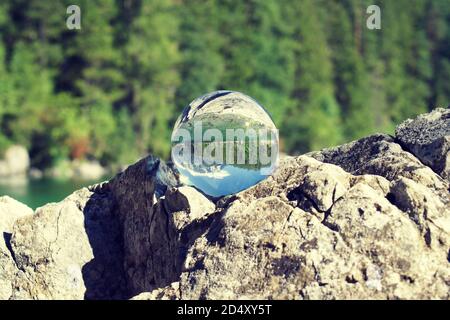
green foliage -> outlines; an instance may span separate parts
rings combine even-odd
[[[432,74],[431,81],[431,104],[436,106],[445,107],[449,105],[450,97],[450,83],[448,80],[450,77],[450,59],[449,55],[450,49],[450,24],[447,22],[450,21],[450,6],[446,0],[436,0],[429,3],[426,13],[427,13],[426,20],[428,27],[427,37],[430,43],[431,51]]]
[[[378,0],[382,15],[382,30],[366,29],[366,7],[374,3],[369,0],[253,0],[247,1],[225,0],[145,0],[127,1],[105,0],[81,0],[77,2],[81,9],[81,30],[69,30],[65,27],[66,9],[72,1],[5,0],[0,2],[0,153],[13,143],[23,144],[29,149],[33,165],[40,167],[53,166],[68,159],[95,158],[107,166],[131,162],[149,152],[168,158],[172,125],[182,108],[197,96],[214,90],[225,89],[241,91],[255,98],[269,111],[280,130],[283,150],[290,153],[300,153],[333,145],[379,131],[392,132],[396,123],[437,106],[447,107],[450,97],[450,59],[450,7],[447,0]]]
[[[223,46],[222,51],[225,58],[225,72],[221,83],[222,88],[241,91],[253,97],[268,109],[278,127],[282,125],[282,119],[290,103],[290,94],[293,88],[293,81],[295,69],[294,40],[294,30],[285,20],[285,15],[289,9],[286,5],[277,1],[258,1],[254,0],[236,3],[236,1],[222,1],[220,6],[221,36],[223,40]]]
[[[183,5],[177,8],[180,19],[179,31],[180,33],[179,47],[183,54],[183,58],[180,64],[180,75],[183,80],[182,84],[178,86],[176,98],[177,111],[179,112],[191,101],[197,97],[211,91],[217,90],[224,75],[224,58],[221,52],[224,40],[219,30],[220,22],[220,11],[218,5],[221,2],[217,0],[208,1],[198,0],[188,1]],[[178,115],[174,113],[173,117],[175,120]]]
[[[149,151],[158,156],[168,156],[170,149],[170,136],[171,130],[169,123],[174,112],[175,96],[175,91],[179,83],[179,74],[176,67],[180,60],[177,41],[178,22],[176,18],[176,12],[174,4],[170,1],[164,0],[157,0],[153,1],[143,1],[127,27],[129,35],[122,47],[123,51],[126,97],[121,103],[127,105],[130,111],[134,127],[138,134],[134,143],[138,151],[142,153]]]
[[[96,126],[91,126],[89,135],[90,139],[90,154],[101,161],[101,163],[106,164],[129,163],[136,159],[138,155],[135,149],[130,148],[130,143],[134,142],[136,138],[133,129],[132,120],[126,109],[121,109],[115,114],[110,104],[96,106],[90,109],[87,117],[90,123],[94,123]]]
[[[330,50],[326,41],[325,33],[320,20],[320,9],[313,0],[308,0],[297,4],[292,9],[292,23],[296,23],[297,29],[295,33],[298,37],[295,52],[297,62],[292,96],[295,102],[287,113],[285,118],[286,128],[282,127],[282,136],[286,136],[285,145],[288,150],[294,150],[301,152],[333,145],[341,141],[342,137],[342,132],[339,107],[336,102],[333,90],[332,66]]]
[[[354,8],[351,2],[336,1],[330,2],[330,9],[327,13],[327,18],[330,22],[327,26],[328,42],[333,53],[331,56],[334,71],[333,76],[336,99],[341,108],[343,131],[346,140],[351,140],[362,137],[375,131],[375,117],[372,106],[366,101],[369,94],[369,77],[367,73],[364,69],[364,61],[359,49],[358,44],[359,40],[355,36],[355,31],[356,22],[353,17]]]

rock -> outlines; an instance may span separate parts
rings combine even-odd
[[[100,165],[100,163],[96,161],[74,161],[73,164],[73,176],[79,179],[90,180],[97,180],[103,177],[106,173],[106,169]]]
[[[395,181],[391,184],[390,198],[398,207],[409,215],[412,220],[416,223],[428,246],[433,247],[443,245],[445,249],[445,245],[450,246],[450,239],[448,235],[450,234],[450,219],[448,198],[443,199],[436,195],[429,189],[407,178],[402,178]]]
[[[435,190],[444,199],[448,199],[448,183],[430,168],[422,163],[410,153],[402,149],[395,139],[387,135],[376,134],[359,140],[336,147],[309,153],[308,155],[320,161],[327,163],[334,164],[342,168],[346,171],[357,176],[366,174],[380,176],[390,181],[403,177],[410,179],[418,183]]]
[[[212,201],[194,188],[180,185],[176,173],[171,166],[151,156],[138,161],[109,181],[79,190],[61,202],[44,206],[33,215],[20,218],[15,222],[9,247],[6,251],[8,269],[5,295],[12,299],[97,299],[108,298],[145,300],[150,299],[450,299],[450,184],[433,165],[441,161],[428,162],[418,159],[422,148],[430,148],[419,132],[408,134],[416,125],[405,125],[401,133],[417,151],[392,136],[377,134],[340,146],[297,157],[284,157],[275,173],[264,181],[240,193]],[[445,117],[445,111],[432,116],[434,123],[441,123],[438,117]],[[432,133],[424,128],[421,132],[428,136]]]
[[[72,179],[74,174],[72,163],[72,162],[67,159],[63,159],[59,161],[58,161],[54,166],[43,171],[44,175],[44,176],[48,176],[53,178],[64,179]]]
[[[164,165],[162,170],[162,163],[150,156],[131,166],[113,179],[105,186],[118,205],[117,214],[123,226],[124,256],[124,270],[127,278],[130,294],[135,295],[144,291],[150,291],[167,285],[175,281],[181,272],[181,265],[180,261],[184,259],[186,242],[189,234],[195,233],[201,223],[201,210],[211,211],[215,208],[205,197],[190,187],[182,187],[178,191],[166,190],[166,196],[156,200],[155,193],[158,187],[163,181],[161,170],[171,171],[169,177],[175,176],[170,168]],[[173,215],[169,210],[185,210]],[[170,205],[165,205],[170,198]],[[172,183],[177,182],[171,178]]]
[[[33,213],[32,209],[21,203],[7,196],[0,197],[0,273],[0,300],[8,299],[11,297],[13,288],[12,282],[17,269],[14,259],[15,257],[11,247],[10,241],[14,222],[19,218],[30,215]]]
[[[430,167],[438,174],[450,181],[450,109],[439,108],[427,114],[421,115],[414,119],[409,119],[397,126],[396,131],[396,138],[404,148],[412,153],[425,164]]]
[[[171,163],[166,163],[155,157],[149,155],[146,159],[147,165],[147,169],[149,173],[153,178],[155,182],[155,189],[154,193],[157,198],[161,197],[165,193],[167,189],[171,187],[175,187],[179,185],[179,181],[178,176],[175,172]]]
[[[123,249],[119,223],[112,211],[114,205],[108,197],[98,193],[93,193],[85,188],[78,191],[59,203],[54,203],[38,208],[35,214],[17,220],[14,226],[11,244],[18,270],[14,283],[13,299],[106,299],[127,297],[125,293],[126,286],[123,275]]]
[[[429,248],[416,223],[396,207],[390,200],[363,183],[359,183],[350,189],[344,197],[335,203],[325,224],[328,224],[338,231],[345,244],[351,248],[351,256],[355,257],[355,265],[351,275],[354,279],[358,279],[358,272],[361,279],[355,285],[360,284],[366,298],[370,298],[374,289],[381,294],[382,298],[396,299],[429,298],[447,298],[449,293],[446,281],[450,275],[447,262],[448,241],[441,246],[434,248]],[[377,276],[370,278],[368,266],[376,269]],[[340,293],[345,297],[345,291]]]
[[[200,219],[204,216],[215,211],[215,205],[202,194],[192,187],[186,186],[180,186],[182,187],[170,189],[165,195],[164,203],[168,212],[171,212],[173,216],[180,212],[181,212],[182,216],[178,215],[174,217],[174,221],[178,221],[182,224],[186,224],[190,223],[196,219]]]
[[[28,177],[24,174],[18,174],[16,175],[8,176],[4,176],[0,177],[0,184],[1,184],[3,188],[7,188],[10,190],[23,190],[27,188],[29,183],[29,181]]]
[[[61,160],[56,166],[51,168],[44,171],[43,175],[58,178],[68,179],[89,180],[98,180],[106,175],[107,171],[98,161],[76,160],[71,161],[67,160]]]
[[[144,292],[130,299],[133,300],[175,300],[179,299],[179,282],[175,282],[164,288],[155,289],[154,291],[150,292]]]
[[[44,174],[42,170],[35,168],[30,168],[29,172],[28,173],[29,176],[34,179],[39,179],[43,178]]]
[[[0,176],[9,176],[18,175],[22,174],[23,175],[27,172],[30,162],[28,152],[25,147],[18,145],[13,145],[6,150],[3,158],[0,162]]]
[[[318,170],[306,173],[300,188],[307,197],[312,200],[319,211],[324,212],[331,208],[334,202],[339,198],[344,195],[349,187],[349,177],[351,176],[339,167],[323,166],[318,166]],[[332,172],[329,171],[331,168]]]
[[[273,178],[239,194],[216,218],[200,237],[196,238],[188,252],[180,278],[178,298],[189,299],[306,299],[433,298],[448,299],[450,276],[447,257],[449,248],[448,233],[442,230],[435,247],[430,247],[416,222],[405,212],[400,210],[395,203],[391,203],[389,181],[368,176],[356,177],[344,174],[334,165],[322,164],[308,157],[302,156],[280,168]],[[316,176],[323,181],[323,172],[327,172],[327,181],[340,181],[343,194],[339,197],[331,197],[332,205],[322,207],[327,210],[324,220],[317,217],[312,209],[301,202],[289,201],[290,194],[304,191],[312,177]],[[283,179],[288,186],[298,184],[283,196],[273,186]],[[317,192],[316,196],[324,205],[331,196],[321,197],[325,192]],[[303,178],[298,179],[297,172],[306,172]],[[160,290],[158,298],[168,298]],[[448,217],[450,213],[445,209],[441,215]],[[329,193],[338,188],[331,187]]]

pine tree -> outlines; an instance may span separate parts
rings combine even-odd
[[[65,18],[66,8],[63,2],[59,1],[19,0],[6,0],[8,5],[7,13],[11,19],[4,29],[4,39],[8,53],[12,53],[16,45],[21,43],[26,44],[35,57],[35,63],[44,68],[54,75],[62,60],[61,39],[61,35],[65,26]]]
[[[334,97],[332,78],[332,65],[330,59],[330,52],[326,42],[326,38],[321,24],[319,6],[315,1],[307,0],[292,5],[292,14],[288,23],[294,23],[297,27],[296,31],[298,44],[296,51],[296,70],[295,87],[292,94],[296,104],[289,111],[285,119],[285,124],[281,129],[286,137],[286,149],[291,152],[302,152],[334,145],[341,141],[342,131],[340,120],[340,111]]]
[[[373,132],[385,132],[392,131],[392,126],[391,117],[389,113],[389,107],[387,103],[386,90],[386,83],[385,79],[386,67],[384,62],[381,58],[381,38],[383,37],[384,19],[384,10],[381,11],[381,30],[371,30],[367,28],[366,23],[368,16],[365,9],[370,5],[375,4],[370,0],[348,0],[347,5],[348,10],[351,14],[353,22],[353,36],[355,39],[355,43],[361,55],[364,72],[367,78],[367,82],[368,86],[366,99],[364,103],[372,118]]]
[[[126,79],[126,99],[122,102],[130,108],[135,129],[138,133],[136,143],[141,154],[147,150],[156,155],[168,157],[170,149],[170,137],[171,129],[169,124],[174,110],[176,88],[179,82],[179,74],[176,67],[180,60],[177,41],[178,37],[178,22],[176,18],[174,1],[156,0],[151,2],[143,1],[135,12],[129,13],[136,16],[131,19],[129,26],[129,36],[124,47],[124,54],[122,58],[124,62],[124,72]]]
[[[4,116],[7,115],[8,110],[11,110],[11,106],[15,104],[14,101],[14,93],[12,84],[9,78],[9,75],[6,69],[5,62],[5,51],[2,39],[0,39],[0,157],[6,149],[11,143],[9,137],[5,133],[5,127],[7,124],[7,118]],[[4,20],[0,16],[0,25]]]
[[[47,104],[51,98],[52,90],[53,89],[50,75],[48,71],[42,69],[36,62],[36,58],[31,49],[24,44],[20,43],[15,46],[10,66],[9,80],[13,86],[14,98],[11,100],[12,104],[8,106],[7,111],[11,120],[9,130],[15,141],[28,146],[31,133],[36,128],[41,128],[41,117],[45,117]]]
[[[220,11],[218,7],[219,1],[215,0],[211,1],[193,0],[195,1],[184,1],[182,6],[178,7],[178,13],[180,17],[180,49],[182,56],[180,71],[181,76],[184,80],[177,90],[177,106],[179,111],[195,98],[203,94],[219,89],[219,85],[224,73],[224,58],[220,52],[223,38],[219,30],[219,19]]]
[[[225,40],[222,52],[226,58],[225,69],[226,71],[222,83],[223,88],[241,91],[251,96],[260,102],[271,114],[276,124],[280,125],[283,117],[290,103],[290,92],[292,92],[295,67],[294,60],[294,45],[292,39],[293,28],[285,23],[284,16],[289,9],[284,3],[275,0],[265,1],[254,0],[240,3],[236,3],[232,1],[221,1],[221,30]]]
[[[432,65],[433,73],[431,81],[430,80],[431,93],[428,105],[430,109],[436,107],[444,107],[449,106],[450,98],[450,84],[448,80],[450,77],[450,27],[448,23],[450,20],[450,7],[447,1],[443,0],[437,0],[435,1],[429,1],[425,19],[425,29],[427,32],[427,37],[430,43],[430,49],[432,60]]]
[[[124,80],[120,70],[122,63],[120,53],[114,46],[115,34],[111,23],[117,14],[114,0],[84,0],[79,2],[82,14],[82,30],[66,30],[65,35],[67,39],[65,46],[66,60],[65,65],[70,69],[66,71],[72,82],[83,98],[82,102],[85,107],[96,107],[94,105],[111,104],[125,94],[121,89]]]
[[[149,152],[165,157],[169,155],[171,125],[182,107],[199,95],[217,89],[239,90],[255,98],[272,114],[287,152],[297,153],[332,145],[379,131],[392,133],[395,125],[404,119],[438,106],[447,106],[450,99],[450,86],[447,80],[450,75],[450,7],[447,0],[381,0],[376,3],[370,0],[255,0],[245,1],[223,0],[155,0],[151,1],[81,0],[77,2],[81,9],[81,30],[67,30],[66,25],[66,8],[72,1],[4,0],[0,4],[0,153],[9,143],[20,143],[30,148],[33,165],[45,166],[52,165],[60,159],[94,157],[106,164],[131,161],[139,155]],[[382,30],[369,30],[366,26],[366,9],[371,3],[381,6]]]
[[[390,119],[393,126],[406,118],[413,116],[424,111],[426,103],[427,91],[426,79],[419,75],[414,74],[418,63],[427,63],[426,56],[424,59],[414,52],[414,46],[415,38],[422,39],[421,32],[414,28],[414,21],[416,18],[413,7],[420,4],[417,0],[413,4],[409,1],[384,1],[382,10],[383,14],[383,33],[381,39],[381,57],[385,64],[385,89]]]
[[[358,44],[360,41],[357,37],[360,32],[356,33],[356,24],[360,21],[355,21],[356,15],[352,14],[355,9],[355,5],[354,1],[346,2],[338,1],[328,2],[327,14],[327,29],[328,41],[332,54],[335,93],[336,99],[341,108],[341,114],[346,140],[351,140],[362,137],[374,132],[375,122],[375,116],[370,104],[367,102],[369,95],[368,78]]]
[[[121,53],[114,45],[116,35],[112,23],[118,14],[114,0],[89,1],[85,0],[78,3],[82,12],[81,30],[66,30],[64,35],[65,71],[58,79],[59,89],[70,92],[77,96],[77,102],[80,106],[78,117],[92,124],[85,134],[71,140],[72,157],[79,157],[92,156],[101,160],[107,159],[111,160],[118,159],[121,155],[117,154],[115,158],[117,144],[110,144],[118,120],[113,105],[117,100],[122,99],[125,93],[123,89],[125,79],[122,74],[123,64]],[[126,141],[129,146],[128,154],[134,154],[135,147],[133,145],[134,141]]]

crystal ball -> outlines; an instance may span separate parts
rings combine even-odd
[[[279,154],[278,141],[278,132],[269,114],[260,104],[250,97],[242,93],[233,91],[216,91],[202,96],[191,102],[183,111],[175,123],[171,139],[172,147],[171,154],[174,165],[180,173],[180,179],[182,183],[195,187],[207,195],[217,197],[233,194],[250,187],[272,174],[278,163]]]

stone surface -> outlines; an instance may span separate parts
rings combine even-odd
[[[90,299],[125,298],[126,286],[123,276],[123,248],[118,220],[113,215],[113,204],[110,199],[98,193],[93,193],[85,188],[78,191],[59,203],[52,203],[37,209],[33,215],[29,215],[16,221],[14,226],[11,244],[18,270],[14,282],[14,288],[11,299]]]
[[[131,300],[178,300],[179,298],[179,282],[175,282],[169,285],[169,286],[153,290],[152,292],[144,292],[133,297]]]
[[[74,176],[80,179],[93,180],[97,180],[104,176],[106,173],[106,169],[102,166],[101,166],[99,162],[95,161],[75,161],[73,164],[73,176]]]
[[[251,188],[234,195],[212,200],[190,187],[180,186],[172,167],[151,156],[141,160],[107,182],[79,190],[60,203],[47,205],[15,221],[14,212],[29,212],[14,201],[14,207],[23,209],[1,211],[8,206],[0,202],[0,225],[13,234],[0,249],[3,253],[0,278],[0,293],[4,299],[77,299],[132,298],[137,300],[162,299],[450,299],[450,188],[444,174],[419,157],[421,146],[428,149],[428,144],[410,142],[418,150],[407,149],[406,144],[388,135],[374,135],[347,144],[297,157],[283,157],[275,174]],[[407,128],[415,128],[409,120],[403,127],[401,135],[423,141],[419,133],[408,134]],[[421,131],[429,135],[425,127]]]
[[[58,165],[48,169],[43,172],[36,172],[36,169],[33,168],[29,173],[30,176],[48,176],[61,179],[72,179],[95,180],[99,180],[108,173],[108,170],[104,167],[97,161],[79,160],[65,160],[58,162]]]
[[[241,193],[220,212],[203,234],[195,239],[187,254],[179,282],[178,299],[229,299],[236,298],[259,299],[345,299],[364,298],[396,299],[427,298],[448,299],[450,274],[448,255],[450,246],[448,229],[448,208],[444,207],[439,197],[426,187],[422,186],[429,194],[429,215],[422,215],[422,224],[430,227],[425,232],[411,213],[419,209],[420,205],[408,200],[415,196],[412,192],[397,204],[393,199],[401,199],[397,185],[403,180],[389,181],[383,178],[365,175],[358,177],[349,174],[345,175],[340,168],[330,164],[324,164],[303,155],[285,163],[271,179]],[[323,174],[327,177],[330,192],[315,192],[310,205],[301,197],[309,189],[312,175],[318,177],[318,181],[324,181]],[[160,298],[171,298],[172,292],[166,289],[151,297]],[[279,189],[272,186],[280,185],[284,181],[285,185]],[[316,213],[325,210],[323,218]]]
[[[132,165],[101,188],[107,191],[117,204],[117,214],[123,226],[124,256],[124,269],[128,283],[129,292],[134,295],[144,291],[150,291],[167,285],[177,280],[181,272],[181,262],[184,258],[187,244],[185,242],[189,240],[202,223],[203,216],[215,209],[214,205],[204,196],[190,187],[182,187],[174,191],[172,185],[176,182],[169,167],[150,156]],[[169,181],[164,196],[158,199],[155,195],[156,191],[163,192],[161,185],[166,181]],[[162,173],[168,171],[171,178],[162,178]]]
[[[7,196],[0,197],[0,273],[0,300],[8,299],[11,297],[13,288],[12,284],[16,270],[15,260],[10,241],[14,222],[19,218],[30,215],[33,213],[32,209],[21,203]]]
[[[367,174],[380,176],[392,181],[402,177],[410,179],[420,184],[432,189],[440,195],[445,203],[448,201],[448,182],[446,181],[429,167],[420,162],[414,155],[409,152],[402,149],[395,139],[387,135],[376,134],[359,140],[336,147],[310,153],[308,155],[320,161],[327,163],[334,164],[342,168],[346,171],[357,176]]]
[[[13,145],[6,150],[2,160],[0,158],[0,177],[6,176],[10,176],[24,174],[26,173],[29,167],[30,161],[29,157],[28,152],[25,147],[18,145]]]
[[[424,163],[432,168],[436,172],[445,178],[450,182],[450,109],[439,108],[430,113],[418,116],[416,119],[410,119],[399,125],[396,129],[396,138],[406,149],[412,153]]]

